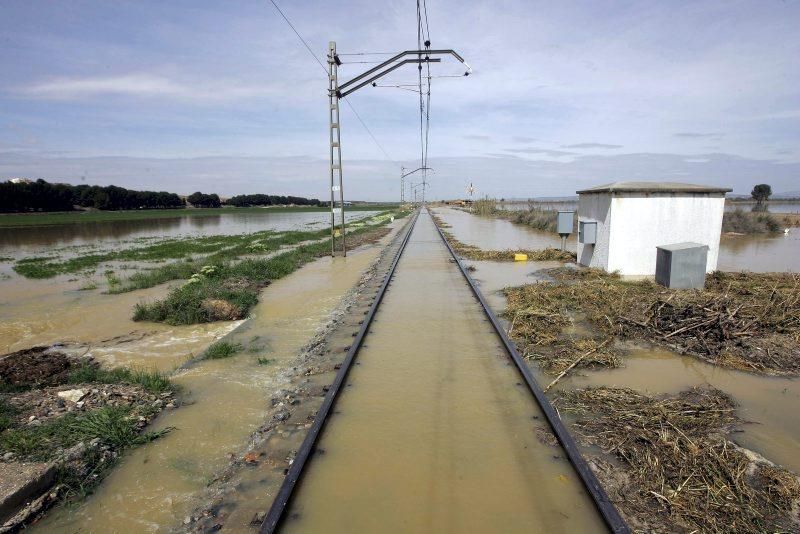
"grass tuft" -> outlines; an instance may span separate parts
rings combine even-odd
[[[243,346],[239,343],[232,343],[225,341],[218,341],[209,346],[204,355],[204,359],[222,359],[231,357],[242,350]]]
[[[111,384],[122,383],[140,386],[151,393],[160,393],[176,390],[175,386],[164,373],[139,369],[120,368],[106,369],[94,364],[85,363],[68,374],[66,384],[97,383]]]

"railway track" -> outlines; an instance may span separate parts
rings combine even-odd
[[[276,531],[286,518],[296,487],[305,474],[338,398],[368,334],[371,326],[411,237],[419,217],[431,217],[427,212],[417,211],[406,228],[400,245],[386,275],[320,408],[261,526],[261,533],[271,533]],[[508,338],[498,319],[487,303],[471,276],[440,230],[430,218],[436,232],[446,247],[451,260],[455,263],[475,298],[480,304],[482,311],[508,357],[544,416],[548,424],[609,531],[623,533],[630,531],[580,452],[576,444],[513,344]]]

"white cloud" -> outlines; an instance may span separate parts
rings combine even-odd
[[[83,99],[112,95],[152,98],[161,98],[200,101],[204,100],[215,101],[272,96],[277,93],[277,87],[266,85],[247,85],[239,82],[222,80],[189,82],[178,81],[164,76],[145,73],[136,73],[115,76],[97,77],[79,77],[57,78],[19,88],[17,92],[37,98],[60,100]]]

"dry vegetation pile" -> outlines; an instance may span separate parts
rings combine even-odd
[[[575,414],[577,420],[574,424],[583,443],[599,446],[610,458],[596,461],[598,475],[633,529],[660,532],[776,532],[799,531],[800,481],[797,476],[739,448],[724,436],[738,423],[733,399],[717,389],[696,388],[667,397],[650,397],[628,389],[593,388],[561,393],[555,402],[561,411]]]
[[[574,253],[553,248],[548,248],[537,250],[519,249],[521,250],[484,250],[476,246],[465,244],[454,237],[451,233],[445,230],[451,226],[437,216],[432,214],[436,223],[442,231],[446,238],[457,254],[467,259],[478,261],[484,260],[491,261],[514,261],[515,254],[526,254],[529,261],[574,261],[576,257]]]
[[[579,367],[598,365],[613,366],[619,364],[620,341],[630,340],[651,342],[723,366],[764,374],[795,375],[800,374],[800,276],[790,273],[763,274],[743,273],[715,273],[709,276],[704,290],[669,290],[650,281],[629,282],[599,270],[560,268],[548,271],[556,282],[535,284],[507,290],[508,305],[506,314],[511,323],[509,331],[527,356],[540,362],[547,371],[559,373],[579,359]],[[569,335],[570,326],[585,321],[591,326],[591,335]]]

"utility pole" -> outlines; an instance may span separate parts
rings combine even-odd
[[[400,188],[400,203],[403,204],[404,202],[404,180],[405,176],[404,171],[405,167],[401,166]]]
[[[401,166],[401,202],[405,201],[404,200],[404,192],[403,194],[404,186],[404,178],[420,171],[424,172],[423,173],[423,185],[425,181],[424,175],[426,171],[430,170],[435,172],[433,168],[427,167],[420,167],[409,172],[405,172],[405,167]],[[412,182],[411,186],[413,187],[414,185]]]
[[[375,86],[375,81],[404,65],[411,63],[418,64],[441,62],[441,58],[430,57],[437,55],[451,55],[467,67],[466,77],[472,70],[461,56],[451,49],[431,50],[408,50],[402,52],[340,85],[338,81],[338,67],[342,63],[336,51],[336,43],[332,41],[329,44],[328,60],[329,68],[329,85],[330,151],[331,222],[332,257],[336,255],[336,215],[340,215],[340,229],[341,255],[346,256],[345,229],[345,212],[343,188],[339,99],[344,98],[355,91],[371,83]],[[335,194],[338,190],[340,207],[335,206]],[[403,189],[404,175],[401,179],[401,192]],[[407,56],[416,56],[416,59],[405,59]]]
[[[336,256],[336,225],[335,218],[338,212],[341,218],[341,255],[346,257],[345,224],[341,148],[340,115],[338,92],[338,63],[336,53],[336,43],[332,41],[329,44],[328,62],[329,66],[329,91],[330,157],[330,179],[331,199],[330,203],[331,213],[331,238],[332,256]],[[335,208],[335,194],[338,189],[339,194],[340,208]],[[338,177],[338,184],[335,182]]]

